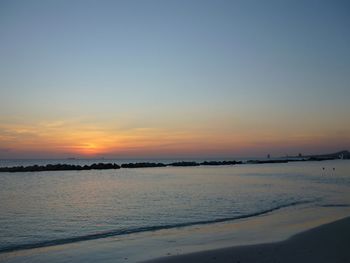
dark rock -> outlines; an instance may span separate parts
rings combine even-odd
[[[141,163],[126,163],[121,165],[122,168],[142,168],[159,167],[165,167],[166,165],[162,163],[154,163],[145,162]]]
[[[100,163],[98,164],[86,165],[82,166],[78,165],[62,164],[51,164],[40,166],[36,165],[23,167],[24,166],[8,167],[2,167],[0,168],[0,172],[27,172],[48,171],[56,171],[77,170],[90,170],[94,169],[98,170],[107,169],[120,169],[120,166],[114,163],[115,164],[109,163]]]
[[[168,165],[173,166],[183,167],[187,166],[185,167],[190,166],[199,166],[200,164],[196,162],[187,162],[183,161],[181,162],[177,162],[171,163]]]

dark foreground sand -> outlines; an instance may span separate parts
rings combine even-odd
[[[275,263],[279,262],[304,263],[320,263],[324,262],[331,263],[350,263],[350,217],[328,224],[324,225],[296,235],[285,241],[276,243],[244,246],[201,252],[184,255],[164,257],[146,262],[151,263],[160,263],[167,262],[176,263],[199,262],[204,263],[208,262],[239,263]]]

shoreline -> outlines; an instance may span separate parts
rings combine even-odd
[[[7,252],[0,254],[0,262],[9,263],[32,262],[50,262],[54,263],[73,262],[124,262],[128,263],[143,262],[151,263],[176,262],[236,262],[230,256],[228,261],[222,260],[222,252],[228,250],[223,255],[230,253],[230,247],[234,249],[243,247],[248,248],[258,246],[262,244],[277,244],[282,243],[294,236],[319,226],[323,226],[333,222],[337,222],[349,217],[350,209],[338,207],[311,207],[307,204],[300,207],[290,207],[270,213],[247,219],[240,219],[233,222],[218,223],[200,226],[193,226],[131,234],[124,236],[108,237],[100,239],[83,241],[81,242]],[[274,261],[270,259],[266,261],[256,260],[239,262],[287,262],[283,260]],[[196,259],[191,257],[202,254],[210,260],[203,258]],[[342,233],[347,231],[337,229],[336,233]],[[214,257],[221,261],[213,261]],[[342,262],[330,260],[326,262]]]
[[[47,248],[49,247],[69,244],[73,244],[79,242],[102,239],[104,238],[125,236],[132,234],[143,233],[166,230],[170,230],[179,228],[192,227],[202,227],[214,224],[223,223],[234,223],[239,220],[249,219],[271,213],[286,208],[290,208],[295,206],[308,204],[312,202],[303,201],[305,202],[295,202],[283,205],[253,213],[234,217],[228,218],[215,219],[210,221],[200,221],[184,223],[180,223],[171,225],[163,225],[146,227],[142,227],[131,229],[112,230],[99,233],[95,233],[89,234],[82,236],[75,236],[66,238],[51,240],[46,240],[41,242],[33,243],[21,244],[0,248],[0,254],[20,251],[41,248]]]
[[[142,262],[149,260],[169,259],[176,255],[188,255],[192,253],[211,251],[218,249],[275,243],[283,241],[297,234],[322,225],[350,216],[349,189],[348,173],[349,169],[349,163],[336,160],[324,164],[314,163],[296,163],[276,165],[245,165],[228,167],[178,168],[153,169],[147,170],[128,169],[118,172],[113,171],[100,173],[92,172],[86,172],[86,177],[79,173],[52,172],[54,181],[64,182],[63,186],[78,186],[74,190],[82,189],[81,182],[96,182],[103,183],[99,190],[110,190],[109,186],[115,185],[112,190],[126,190],[125,186],[137,184],[145,188],[147,193],[154,193],[153,189],[175,189],[173,193],[178,193],[180,188],[174,188],[175,183],[182,182],[178,186],[196,185],[200,182],[209,187],[203,189],[203,193],[208,193],[212,200],[222,200],[217,198],[218,189],[223,193],[240,193],[241,189],[247,190],[247,197],[252,197],[254,202],[262,199],[262,205],[252,206],[251,211],[259,210],[265,207],[274,207],[286,203],[297,201],[308,201],[308,202],[276,209],[246,218],[224,221],[215,219],[231,214],[222,212],[226,210],[216,209],[209,218],[215,218],[207,224],[196,224],[173,226],[173,222],[169,220],[162,220],[162,226],[172,226],[161,229],[157,227],[145,230],[144,225],[130,224],[132,228],[131,232],[124,226],[123,231],[124,235],[120,235],[113,228],[106,227],[106,232],[96,232],[100,234],[86,237],[83,230],[81,234],[65,235],[69,237],[79,237],[73,240],[60,240],[52,243],[52,246],[41,246],[23,250],[10,251],[0,254],[0,263],[41,262],[61,263],[66,262],[125,262],[129,263]],[[47,177],[38,173],[33,177],[36,186],[41,186],[41,182],[48,182],[52,185],[52,177]],[[12,176],[8,174],[3,178],[17,182],[32,180],[32,176]],[[272,202],[265,205],[265,200],[269,201],[270,189],[275,197]],[[235,202],[241,201],[237,198],[227,203],[231,208],[235,208]],[[165,181],[154,188],[154,183],[161,179]],[[143,209],[137,211],[138,215],[144,217]],[[328,174],[332,167],[336,167],[336,172]],[[245,186],[250,187],[251,183],[258,184],[251,188],[241,188]],[[326,167],[326,171],[322,174],[320,166]],[[48,226],[45,233],[50,233],[52,227]],[[69,194],[77,191],[62,191]],[[184,179],[189,180],[187,184],[182,183]],[[278,262],[270,258],[269,263]],[[154,226],[159,224],[147,224],[147,226]],[[335,262],[330,258],[328,262]],[[171,175],[166,178],[162,175]],[[192,260],[201,262],[204,260]],[[203,219],[207,218],[205,213]],[[236,211],[246,211],[242,209]]]
[[[350,239],[350,216],[342,219],[313,228],[292,236],[286,240],[278,242],[253,245],[240,246],[197,252],[181,255],[170,256],[144,261],[142,263],[165,263],[210,262],[230,263],[234,262],[238,263],[271,262],[306,262],[310,263],[314,262],[320,263],[324,262],[341,263],[350,262],[350,253],[349,249]]]

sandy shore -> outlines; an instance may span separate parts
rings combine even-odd
[[[208,262],[237,263],[261,263],[294,262],[320,263],[324,262],[331,263],[345,263],[350,262],[350,217],[318,227],[296,235],[285,241],[274,243],[257,245],[243,246],[214,250],[176,256],[170,256],[148,261],[146,263],[174,263],[199,262],[204,263]]]

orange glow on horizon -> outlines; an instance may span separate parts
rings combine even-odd
[[[71,150],[73,152],[78,155],[87,156],[93,156],[103,152],[103,149],[99,146],[93,143],[86,143],[76,146],[68,146],[67,148]]]
[[[239,130],[221,129],[215,130],[203,127],[188,127],[180,129],[176,127],[166,128],[140,128],[120,129],[112,127],[75,122],[55,121],[57,122],[46,122],[35,124],[20,125],[10,124],[0,124],[0,130],[6,131],[0,134],[0,144],[2,149],[9,149],[8,152],[14,156],[34,156],[38,155],[45,156],[88,157],[86,158],[109,156],[129,157],[134,156],[177,156],[226,155],[246,156],[253,152],[265,154],[276,149],[298,149],[297,147],[308,147],[312,149],[319,149],[333,145],[337,147],[347,140],[346,136],[338,137],[331,134],[293,134],[293,136],[286,136],[283,132],[274,130],[273,132],[252,130]],[[290,152],[282,152],[285,154]]]

